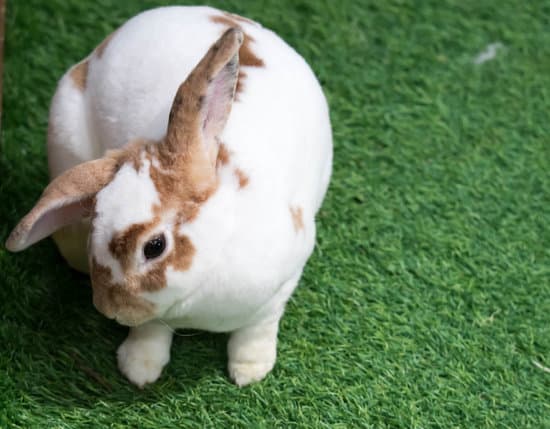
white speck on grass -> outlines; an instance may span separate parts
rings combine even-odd
[[[534,360],[532,360],[532,362],[536,367],[545,372],[550,373],[550,368],[547,367]]]
[[[497,43],[492,43],[487,46],[484,51],[480,52],[474,59],[473,62],[478,65],[488,61],[493,60],[496,56],[498,50],[504,47],[501,42],[495,42]]]

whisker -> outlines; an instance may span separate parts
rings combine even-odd
[[[185,334],[179,333],[174,329],[165,321],[164,320],[159,318],[157,320],[163,323],[174,335],[182,337],[191,337],[203,334],[203,332],[201,331],[193,332],[195,333]]]

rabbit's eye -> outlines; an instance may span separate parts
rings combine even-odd
[[[166,242],[164,234],[159,234],[161,235],[156,236],[150,240],[146,243],[143,250],[145,258],[149,260],[149,259],[153,259],[159,257],[164,251],[166,246]]]

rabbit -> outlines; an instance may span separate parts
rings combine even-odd
[[[103,315],[129,327],[129,335],[117,350],[118,369],[139,388],[156,381],[169,360],[174,329],[185,328],[228,333],[228,374],[239,387],[262,380],[275,365],[279,320],[313,250],[316,232],[314,219],[327,191],[332,169],[332,133],[327,102],[318,81],[304,59],[275,34],[249,19],[208,7],[171,6],[144,11],[126,22],[61,78],[51,104],[48,133],[48,156],[51,181],[33,208],[13,230],[6,243],[7,250],[17,252],[52,234],[60,251],[71,267],[90,274],[94,305]]]

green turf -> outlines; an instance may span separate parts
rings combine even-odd
[[[175,338],[171,362],[159,382],[142,392],[132,387],[117,371],[114,352],[127,331],[101,316],[93,309],[88,279],[67,269],[49,239],[16,256],[0,249],[0,427],[41,428],[109,427],[118,428],[216,427],[550,428],[550,375],[533,363],[550,366],[550,3],[541,1],[361,1],[303,0],[251,1],[231,0],[210,3],[253,18],[278,32],[308,60],[320,79],[330,102],[335,143],[334,175],[328,197],[318,217],[318,245],[282,322],[277,367],[262,383],[241,390],[230,383],[226,373],[225,335],[202,334]],[[87,54],[103,37],[136,12],[160,3],[150,1],[10,0],[7,8],[4,109],[0,162],[0,238],[4,239],[13,225],[30,208],[47,182],[45,143],[48,104],[57,80],[67,67]],[[489,43],[498,41],[505,46],[495,60],[476,66],[471,61]]]

